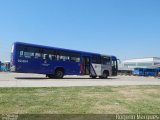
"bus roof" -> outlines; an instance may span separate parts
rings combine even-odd
[[[80,53],[89,54],[102,55],[104,54],[95,53],[89,52],[87,52],[82,51],[67,49],[63,48],[53,47],[49,46],[39,45],[28,43],[18,42],[14,42],[15,46],[16,44],[21,45],[25,45],[37,47],[49,49],[57,49],[67,51]],[[116,56],[108,55],[103,55],[106,56],[112,56],[113,59],[116,59]]]

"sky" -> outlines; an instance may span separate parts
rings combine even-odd
[[[57,47],[83,51],[100,53],[109,55],[113,55],[117,56],[121,60],[127,59],[149,57],[160,57],[160,0],[0,0],[0,61],[6,61],[10,60],[10,55],[12,43],[17,41]]]

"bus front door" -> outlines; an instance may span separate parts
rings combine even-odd
[[[117,76],[118,71],[118,67],[117,60],[116,58],[112,58],[112,76]]]

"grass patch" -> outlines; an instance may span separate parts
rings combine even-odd
[[[0,88],[0,114],[126,114],[124,113],[131,114],[160,114],[160,86],[123,86],[119,87],[77,87],[55,88]]]

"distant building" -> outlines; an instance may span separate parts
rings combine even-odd
[[[149,57],[151,58],[147,58],[135,59],[131,59],[122,61],[121,65],[120,63],[119,66],[119,70],[133,70],[135,68],[149,68],[156,67],[160,66],[160,57]]]

